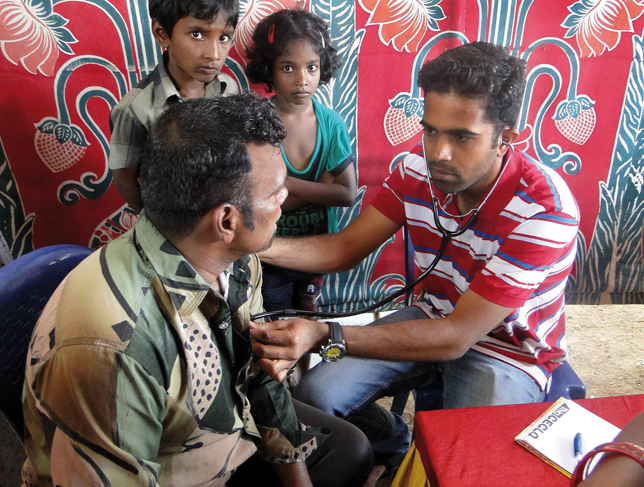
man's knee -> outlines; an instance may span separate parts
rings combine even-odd
[[[327,387],[318,381],[310,380],[310,375],[315,371],[309,371],[291,393],[294,398],[304,403],[312,406],[331,415],[338,416],[337,411],[337,403],[333,387]]]
[[[544,395],[537,383],[526,373],[517,368],[493,358],[470,350],[462,359],[446,363],[445,408],[453,408],[474,407],[538,402],[542,401]]]
[[[373,462],[373,451],[370,440],[367,437],[360,429],[347,422],[345,431],[343,431],[342,437],[337,439],[337,444],[334,445],[335,451],[346,458],[351,458],[354,464],[353,469],[356,472],[361,472],[369,469]]]
[[[330,444],[324,445],[329,453],[336,460],[328,459],[327,466],[335,465],[335,472],[325,472],[326,481],[315,480],[314,485],[331,485],[335,487],[361,487],[364,483],[374,462],[374,453],[370,442],[363,432],[348,422],[344,422],[342,426],[337,428],[327,441]],[[316,471],[313,476],[318,476]]]
[[[371,469],[373,461],[373,453],[371,445],[366,436],[357,428],[346,421],[321,412],[315,408],[294,399],[293,403],[299,418],[305,424],[318,427],[329,435],[313,454],[306,461],[313,484],[317,487],[362,487]]]

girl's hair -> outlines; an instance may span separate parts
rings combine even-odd
[[[287,46],[290,41],[304,41],[309,42],[320,56],[320,85],[328,83],[334,75],[341,63],[337,50],[332,46],[326,23],[316,15],[303,10],[282,10],[272,14],[261,21],[257,26],[253,36],[253,46],[248,51],[247,56],[249,60],[246,69],[246,73],[250,81],[257,84],[265,83],[270,93],[272,87],[273,67],[276,60],[287,50]]]

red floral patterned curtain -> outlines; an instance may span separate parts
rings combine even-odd
[[[503,45],[529,62],[529,80],[520,121],[521,136],[517,147],[561,173],[576,195],[582,215],[576,271],[568,292],[569,302],[642,302],[642,241],[643,213],[642,124],[644,103],[643,0],[374,0],[348,1],[242,0],[242,17],[226,68],[244,90],[251,88],[244,74],[244,58],[255,24],[266,15],[282,7],[310,9],[327,21],[343,59],[343,68],[332,83],[318,91],[318,99],[338,111],[348,124],[358,162],[359,197],[355,206],[340,213],[344,225],[369,203],[393,166],[419,141],[422,96],[415,82],[420,65],[446,49],[468,41],[485,40]],[[66,242],[98,247],[128,230],[136,219],[112,186],[107,161],[109,146],[109,113],[112,106],[157,64],[161,54],[152,37],[145,2],[136,0],[0,0],[0,71],[3,84],[0,105],[0,232],[13,259],[37,247]],[[324,294],[325,303],[347,309],[363,305],[402,286],[403,240],[399,234],[353,271],[328,279]]]

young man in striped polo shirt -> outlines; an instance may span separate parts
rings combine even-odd
[[[339,416],[350,416],[379,398],[442,378],[445,406],[452,408],[542,401],[549,374],[565,359],[564,294],[567,278],[574,262],[579,215],[577,205],[563,179],[553,170],[533,160],[510,145],[519,136],[516,126],[525,86],[525,62],[494,45],[478,42],[450,50],[422,66],[418,82],[424,92],[423,141],[396,167],[372,203],[351,224],[338,234],[293,240],[279,239],[261,259],[276,265],[324,273],[350,269],[407,224],[421,271],[427,268],[435,258],[443,237],[441,227],[453,232],[471,222],[465,233],[451,238],[436,268],[422,283],[422,293],[415,304],[376,322],[383,326],[343,327],[332,334],[335,341],[343,340],[348,357],[336,363],[324,363],[308,372],[294,392],[296,398]],[[326,323],[293,320],[254,325],[255,348],[267,370],[280,379],[302,353],[327,347],[331,333]],[[410,436],[404,421],[384,410],[378,413],[385,431],[373,445],[377,453],[405,452]]]

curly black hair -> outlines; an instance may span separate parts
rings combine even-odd
[[[245,93],[226,97],[191,99],[171,106],[155,123],[141,155],[140,178],[141,194],[147,216],[165,236],[178,238],[188,235],[207,212],[223,203],[229,203],[237,207],[244,216],[246,227],[254,229],[252,205],[253,182],[251,177],[252,165],[245,145],[252,142],[279,146],[286,135],[284,127],[273,105],[266,99],[256,94]]]
[[[318,16],[303,10],[290,10],[286,9],[274,13],[264,19],[257,25],[253,37],[253,45],[248,51],[247,56],[249,60],[246,69],[246,73],[251,82],[258,84],[265,83],[270,93],[272,89],[273,66],[275,62],[287,49],[289,41],[305,40],[309,42],[320,56],[320,85],[328,83],[335,74],[341,63],[337,50],[333,47],[326,23]],[[269,39],[269,33],[272,29],[271,37],[273,42]]]
[[[453,93],[463,97],[482,98],[486,100],[485,114],[488,121],[495,124],[497,135],[506,127],[515,128],[522,103],[526,82],[526,62],[510,54],[502,47],[484,42],[475,42],[448,50],[424,65],[419,73],[418,84],[424,92]]]
[[[208,20],[213,18],[221,12],[227,16],[229,25],[235,29],[238,23],[240,13],[238,0],[149,0],[149,15],[152,20],[157,20],[169,38],[171,38],[173,29],[175,25],[180,19],[191,15],[200,20]]]

